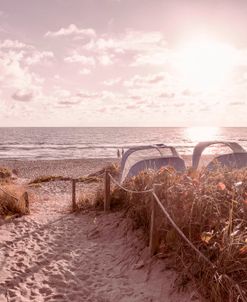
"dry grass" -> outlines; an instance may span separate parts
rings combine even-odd
[[[12,177],[12,172],[7,168],[3,167],[0,167],[0,183],[5,183],[9,182],[11,175]]]
[[[119,176],[120,168],[119,164],[117,163],[113,163],[108,165],[107,166],[100,170],[96,172],[89,175],[87,176],[91,177],[95,176],[100,177],[102,178],[104,174],[104,173],[106,170],[110,172],[112,176],[117,177]]]
[[[29,213],[29,209],[27,207],[27,202],[28,196],[25,190],[22,186],[18,186],[11,183],[12,171],[7,168],[1,167],[0,168],[0,216],[2,216],[6,218],[10,217],[14,215],[21,215]]]
[[[0,195],[0,215],[5,217],[9,217],[13,215],[21,215],[28,214],[29,210],[27,202],[27,194],[24,188],[22,187],[11,184],[9,185],[1,186]]]
[[[96,188],[95,185],[91,190],[87,190],[81,193],[77,204],[79,210],[99,209],[103,209],[103,198],[104,200],[103,184],[99,182],[103,181],[104,173],[106,170],[110,172],[112,176],[113,176],[117,179],[119,175],[119,165],[116,163],[112,163],[101,170],[89,175],[88,178],[97,179],[99,184]],[[118,201],[113,199],[112,200],[113,207],[115,207],[118,203]],[[117,198],[116,193],[114,196],[115,199]],[[120,199],[121,201],[122,199],[122,194]],[[120,190],[120,194],[122,193]]]
[[[246,301],[247,293],[247,169],[230,171],[222,169],[212,172],[203,171],[199,173],[188,171],[183,174],[178,174],[171,168],[164,168],[157,172],[142,172],[128,181],[123,185],[132,190],[145,190],[152,187],[153,183],[162,184],[157,190],[157,194],[172,218],[178,226],[194,245],[215,265],[216,269],[212,268],[200,258],[181,238],[162,214],[159,220],[160,244],[160,255],[169,256],[175,268],[180,271],[180,286],[192,280],[202,295],[210,301]],[[127,215],[132,218],[134,227],[143,227],[148,242],[150,219],[150,202],[151,194],[144,194],[140,195],[127,193],[114,186],[112,190],[111,207],[120,206],[126,210]],[[95,204],[102,207],[103,201],[103,192],[99,189],[95,199]]]
[[[49,175],[47,176],[42,176],[38,177],[33,180],[30,181],[29,184],[30,185],[38,184],[47,182],[58,181],[71,181],[74,179],[70,177],[59,176]],[[99,177],[88,176],[76,178],[76,181],[79,182],[91,183],[92,182],[97,182],[101,180]]]

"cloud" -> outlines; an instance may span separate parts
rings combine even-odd
[[[63,100],[58,102],[58,104],[65,106],[69,106],[78,104],[79,102],[80,104],[80,100],[76,99],[78,100],[72,100],[74,99],[70,100]]]
[[[136,109],[139,107],[135,104],[129,104],[131,105],[127,105],[126,108],[127,109],[134,110],[132,109]]]
[[[113,64],[114,63],[113,59],[114,61],[114,55],[108,54],[102,54],[104,55],[100,55],[98,58],[99,63],[104,66],[108,66]]]
[[[99,94],[96,92],[91,92],[82,90],[82,91],[77,92],[76,95],[78,97],[82,99],[95,99],[99,97]]]
[[[161,98],[174,98],[175,97],[175,93],[171,92],[163,92],[158,96]]]
[[[12,96],[12,100],[13,99],[17,101],[24,102],[28,102],[32,101],[32,100],[34,96],[32,91],[22,90],[18,90],[20,91],[16,91]]]
[[[67,28],[61,28],[57,31],[48,31],[45,35],[45,37],[57,37],[72,36],[86,37],[91,38],[96,36],[95,30],[91,28],[85,28],[87,29],[79,28],[74,24],[70,24]]]
[[[83,65],[90,66],[95,66],[95,59],[93,57],[89,56],[82,55],[76,52],[74,52],[71,56],[65,57],[64,60],[65,62],[74,63],[79,63]]]
[[[16,49],[14,50],[0,50],[0,81],[2,89],[21,90],[19,91],[28,90],[37,91],[41,89],[41,85],[43,82],[43,78],[38,75],[29,68],[30,66],[26,60],[32,56],[36,54],[36,50],[32,50],[32,54],[23,50]],[[18,93],[17,96],[18,99]]]
[[[87,68],[83,68],[79,70],[79,74],[85,76],[83,75],[88,75],[92,73],[93,72],[89,69]]]
[[[164,38],[162,33],[158,31],[151,31],[147,32],[143,31],[138,31],[131,29],[127,29],[123,33],[113,34],[115,35],[109,34],[96,35],[83,45],[80,44],[79,48],[81,53],[87,52],[94,55],[98,58],[98,62],[103,65],[110,65],[116,62],[122,61],[125,65],[133,66],[146,64],[148,59],[153,58],[154,54],[159,56],[159,58],[152,59],[154,64],[161,64],[161,58],[162,60],[166,57],[163,52],[169,52],[166,49],[166,42]],[[148,64],[152,64],[151,60]]]
[[[232,101],[234,102],[230,102],[229,105],[232,106],[240,106],[245,105],[245,102],[243,101]]]
[[[182,102],[176,102],[178,103],[174,103],[173,106],[176,107],[182,107],[186,104]]]
[[[38,52],[40,51],[34,51],[31,55],[26,58],[26,63],[29,65],[31,65],[46,61],[54,58],[54,53],[50,51],[44,51]]]
[[[65,62],[80,62],[83,57],[92,57],[97,64],[104,66],[109,66],[118,63],[122,63],[125,65],[135,67],[135,66],[151,64],[156,65],[162,64],[170,60],[170,51],[167,49],[166,42],[162,33],[158,31],[137,31],[132,29],[128,29],[121,33],[108,34],[96,34],[95,29],[80,29],[77,25],[71,24],[66,28],[62,28],[57,31],[53,32],[50,31],[45,34],[46,37],[60,37],[65,36],[69,38],[73,41],[73,53],[65,58]]]
[[[141,75],[136,75],[129,80],[125,81],[123,85],[126,87],[142,87],[147,85],[160,83],[164,81],[166,77],[166,74],[162,72],[161,73],[151,74],[143,76]]]
[[[27,49],[31,50],[29,49],[34,49],[34,47],[30,45],[28,45],[17,40],[13,40],[8,39],[1,41],[0,42],[0,49]]]
[[[32,84],[32,75],[28,70],[27,68],[22,66],[22,62],[24,57],[24,53],[22,51],[18,52],[8,51],[10,52],[4,53],[5,52],[0,52],[0,80],[2,87],[2,88],[11,87],[18,89],[26,88]]]
[[[118,78],[112,79],[107,80],[103,81],[103,84],[106,86],[113,86],[119,83],[120,83],[121,79],[119,76]]]
[[[129,29],[123,33],[113,36],[104,35],[99,38],[92,41],[85,45],[85,49],[95,49],[103,51],[109,50],[109,49],[113,50],[117,53],[122,53],[126,51],[142,51],[153,50],[158,47],[163,47],[166,43],[161,32],[152,32],[137,31]]]
[[[166,49],[161,49],[158,47],[157,49],[151,50],[151,51],[147,49],[144,53],[137,54],[133,63],[132,62],[132,66],[151,65],[156,65],[160,66],[169,63],[171,63],[172,54],[171,51],[170,51]]]

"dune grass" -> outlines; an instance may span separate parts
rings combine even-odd
[[[47,175],[49,176],[40,176],[34,179],[29,182],[29,185],[39,184],[42,183],[56,181],[72,181],[73,179],[72,177],[68,177],[52,175]],[[96,182],[100,181],[100,179],[99,177],[87,176],[77,177],[76,180],[78,182],[86,182],[84,183]]]
[[[3,167],[0,167],[0,216],[7,218],[17,215],[21,215],[28,214],[29,212],[28,195],[24,187],[20,185],[17,185],[13,184],[13,182],[11,178],[13,174],[11,170],[7,168]]]
[[[12,175],[11,169],[10,171],[9,169],[4,167],[0,167],[0,184],[3,183],[4,183],[8,182],[10,178]]]
[[[211,267],[201,259],[181,238],[161,212],[158,224],[159,226],[160,240],[159,257],[168,257],[173,267],[180,272],[180,286],[192,281],[201,294],[210,301],[247,301],[247,169],[235,170],[219,169],[213,172],[203,171],[196,173],[190,170],[182,174],[178,174],[171,168],[164,168],[156,172],[152,171],[142,172],[137,176],[125,182],[124,186],[132,190],[145,190],[151,188],[154,182],[162,185],[157,188],[157,194],[160,199],[174,221],[192,243],[215,265],[215,269]],[[111,199],[111,209],[119,207],[125,210],[126,215],[132,219],[134,228],[142,228],[148,241],[151,214],[150,203],[152,195],[147,193],[140,195],[127,193],[117,187],[112,186]],[[103,207],[103,190],[101,187],[94,197],[94,207]]]
[[[22,186],[17,186],[12,184],[8,184],[8,185],[1,186],[0,193],[0,215],[6,218],[10,217],[14,215],[21,215],[28,214],[29,212],[28,194]]]

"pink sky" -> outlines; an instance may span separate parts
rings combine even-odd
[[[203,126],[247,126],[246,118],[247,70],[247,38],[246,34],[247,22],[247,2],[234,0],[230,1],[175,0],[171,1],[158,0],[9,0],[0,0],[0,79],[1,83],[0,98],[0,126]],[[230,80],[213,91],[205,91],[182,80],[176,69],[176,57],[179,47],[195,37],[204,34],[233,48],[239,60],[232,67]]]

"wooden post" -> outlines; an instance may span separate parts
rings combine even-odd
[[[104,210],[105,212],[110,210],[110,197],[111,199],[110,192],[110,178],[109,173],[106,169],[105,173],[104,182]]]
[[[77,206],[76,205],[76,180],[74,179],[72,179],[72,209],[75,210],[76,210]]]
[[[154,197],[152,197],[151,204],[151,216],[150,229],[149,248],[151,256],[152,256],[157,253],[159,246],[159,241],[158,222],[158,218],[159,208],[157,203]],[[156,187],[154,184],[154,192],[156,192]]]
[[[25,203],[26,212],[29,213],[30,213],[29,204],[29,200],[28,193],[26,192],[24,192],[23,196]]]

